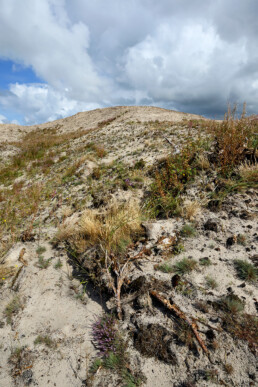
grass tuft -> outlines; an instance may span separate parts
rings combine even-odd
[[[208,276],[205,278],[207,287],[212,288],[210,289],[214,289],[218,288],[218,282],[217,284],[216,280],[209,276]]]
[[[181,275],[188,273],[195,269],[197,265],[197,263],[195,260],[191,259],[185,257],[180,261],[173,265],[173,271],[178,274]]]
[[[134,238],[142,233],[141,222],[141,212],[139,206],[133,202],[122,204],[114,203],[105,211],[101,213],[95,210],[87,209],[75,225],[73,220],[71,223],[67,222],[61,226],[56,236],[56,240],[59,241],[66,240],[78,251],[82,251],[91,246],[95,246],[105,250],[109,253],[122,253],[126,250],[127,246],[131,244]]]
[[[253,265],[246,261],[242,260],[234,260],[234,266],[236,270],[238,277],[242,280],[253,282],[257,280],[258,273],[258,269]]]
[[[195,236],[196,232],[195,228],[190,224],[185,224],[182,228],[180,232],[180,233],[182,237],[191,237]]]
[[[10,324],[12,323],[12,319],[15,314],[17,314],[22,307],[23,306],[21,300],[19,296],[15,296],[6,307],[4,313],[5,316],[7,320],[7,323]]]

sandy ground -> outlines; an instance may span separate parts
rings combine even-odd
[[[80,128],[83,129],[90,129],[96,127],[99,122],[111,119],[116,117],[116,123],[134,121],[138,121],[142,122],[159,120],[160,121],[170,121],[179,122],[185,119],[200,119],[201,116],[153,107],[143,106],[124,106],[120,107],[114,107],[78,113],[70,117],[43,124],[30,126],[23,126],[11,124],[0,124],[0,142],[7,142],[16,141],[26,133],[36,130],[39,128],[53,128],[58,126],[62,132],[67,132],[76,130]]]
[[[97,354],[91,340],[91,323],[106,310],[107,306],[101,296],[88,285],[86,293],[81,283],[72,276],[72,268],[68,263],[65,247],[53,248],[50,241],[55,234],[67,202],[65,198],[83,200],[87,191],[88,178],[99,162],[85,159],[82,165],[81,185],[63,185],[61,207],[55,198],[39,216],[43,225],[35,241],[15,244],[0,263],[0,268],[10,269],[12,275],[7,275],[0,290],[0,387],[25,386],[39,386],[76,387],[87,386],[90,365]],[[257,193],[252,189],[248,193],[235,195],[219,213],[213,213],[204,208],[196,220],[197,235],[184,241],[184,252],[165,261],[172,265],[185,257],[198,261],[202,258],[209,258],[212,264],[208,267],[200,266],[185,277],[193,290],[193,294],[185,295],[173,290],[169,294],[187,315],[200,319],[208,317],[194,306],[195,301],[214,301],[231,291],[245,302],[245,312],[255,315],[258,297],[257,285],[238,279],[232,263],[234,259],[245,259],[250,262],[257,252]],[[113,160],[121,160],[131,165],[141,158],[151,164],[171,150],[171,145],[166,141],[165,136],[176,145],[187,135],[187,126],[178,128],[172,125],[187,119],[201,119],[199,116],[150,107],[116,107],[86,112],[50,123],[28,127],[0,124],[0,141],[7,156],[15,151],[12,146],[4,143],[19,140],[24,134],[39,128],[56,128],[58,132],[67,132],[82,129],[96,128],[100,122],[115,118],[111,124],[92,132],[90,137],[86,136],[75,140],[70,146],[71,156],[65,162],[70,163],[76,158],[78,147],[89,141],[104,144],[107,154],[100,162],[106,164]],[[173,366],[153,358],[147,358],[135,350],[131,340],[128,344],[132,359],[147,377],[144,387],[193,386],[184,384],[189,374],[195,375],[196,387],[218,386],[218,380],[225,381],[224,385],[240,387],[252,386],[256,375],[255,358],[244,341],[236,340],[224,332],[216,333],[220,320],[211,315],[210,325],[215,329],[218,346],[210,361],[201,350],[197,355],[185,346],[171,342],[171,348],[177,359],[179,365]],[[140,269],[135,267],[131,274],[131,281],[143,273],[148,278],[154,277],[161,281],[171,284],[172,274],[156,271],[154,266],[163,262],[167,254],[166,239],[160,242],[160,237],[171,238],[185,223],[183,219],[155,220],[146,225],[147,233],[146,245],[151,251],[151,255],[140,262]],[[154,308],[155,312],[145,309],[135,310],[129,303],[125,308],[125,319],[121,326],[126,333],[135,328],[132,322],[133,318],[145,325],[157,323],[174,332],[174,319],[161,308]],[[110,372],[99,370],[93,382],[94,387],[120,386]],[[129,200],[133,195],[141,199],[144,191],[140,188],[132,191],[119,189],[112,195],[120,200]],[[229,248],[225,245],[227,238],[239,234],[246,236],[246,245],[235,244]],[[148,121],[174,121],[166,130],[156,133]],[[6,307],[18,297],[20,306],[8,322]],[[215,368],[217,381],[205,380],[201,371]],[[218,231],[206,231],[204,225],[208,218],[216,219]],[[39,266],[38,246],[44,247],[43,258],[49,265],[44,268]],[[205,286],[207,276],[214,278],[219,286],[209,291]],[[39,336],[49,338],[51,345],[34,343]],[[225,363],[231,363],[235,372],[231,375],[227,374],[223,368]],[[199,323],[200,334],[205,341],[208,327]],[[22,351],[20,362],[14,354],[17,349]],[[240,215],[245,211],[253,215],[245,218]],[[92,197],[86,205],[92,206]],[[61,267],[55,267],[59,261]]]

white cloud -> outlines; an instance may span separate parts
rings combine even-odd
[[[95,109],[101,107],[97,104],[80,102],[80,101],[73,100],[65,96],[65,93],[61,93],[47,85],[43,84],[36,84],[28,85],[15,83],[10,86],[10,93],[2,97],[0,95],[0,103],[4,106],[6,110],[15,106],[17,111],[24,116],[25,125],[30,125],[46,121],[50,121],[72,115],[80,111]]]
[[[42,122],[74,113],[92,107],[127,104],[148,104],[205,114],[221,114],[226,108],[227,101],[240,102],[246,101],[253,111],[257,108],[258,93],[256,85],[258,77],[257,63],[258,25],[256,18],[258,10],[258,4],[256,0],[203,1],[199,0],[132,0],[128,2],[119,0],[96,0],[92,1],[78,0],[0,0],[0,58],[8,58],[16,62],[14,69],[19,65],[30,66],[38,76],[46,85],[13,84],[0,100],[5,115],[8,109],[17,112],[25,117],[26,123]]]
[[[8,122],[7,118],[4,116],[0,114],[0,124],[4,124]]]
[[[106,91],[108,88],[107,80],[103,77],[99,76],[87,51],[89,46],[89,32],[88,27],[82,22],[72,23],[68,17],[62,1],[54,0],[23,0],[22,2],[15,0],[2,0],[0,3],[1,7],[0,20],[0,52],[1,56],[20,62],[28,66],[32,66],[36,74],[58,90],[61,91],[66,87],[69,91],[70,97],[80,100],[97,100],[103,93],[103,86]]]

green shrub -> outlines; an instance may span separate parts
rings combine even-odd
[[[173,266],[173,271],[178,274],[181,275],[188,273],[195,269],[197,265],[197,263],[195,260],[184,257],[181,261],[179,261],[174,265]]]
[[[196,231],[194,227],[190,224],[185,224],[182,228],[180,232],[181,236],[186,237],[193,237],[196,233]]]
[[[234,266],[237,272],[238,277],[242,280],[252,282],[257,280],[258,270],[258,269],[254,267],[255,266],[246,261],[242,260],[234,260]]]
[[[156,269],[162,272],[166,273],[170,273],[174,271],[173,267],[167,263],[163,263],[163,264],[157,266]]]

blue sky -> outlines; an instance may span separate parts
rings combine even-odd
[[[16,83],[25,84],[40,83],[44,82],[39,78],[36,75],[31,68],[23,66],[25,65],[18,64],[10,60],[6,60],[2,59],[0,62],[0,93],[4,94],[9,93],[9,86]],[[22,113],[18,113],[15,108],[15,106],[12,108],[8,107],[6,110],[2,105],[2,109],[0,111],[0,115],[4,116],[3,122],[15,122],[24,123],[24,119]]]
[[[258,25],[257,21],[258,7],[257,0],[164,0],[132,0],[128,1],[114,0],[107,1],[101,0],[0,0],[0,122],[16,122],[27,125],[36,124],[61,118],[86,110],[117,105],[149,105],[204,115],[213,118],[221,118],[226,110],[228,102],[237,103],[240,107],[246,101],[248,114],[257,113],[258,89]]]
[[[38,78],[32,69],[28,67],[25,67],[10,60],[2,60],[4,59],[0,60],[0,75],[1,73],[0,82],[0,89],[3,90],[8,90],[9,85],[12,83],[41,83],[42,79]]]

